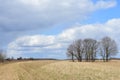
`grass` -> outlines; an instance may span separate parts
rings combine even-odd
[[[2,65],[0,65],[0,80],[119,80],[120,78],[120,61],[102,62],[78,62],[60,61],[54,61],[50,60],[50,61],[45,60],[43,61],[33,61],[19,62],[13,63]]]

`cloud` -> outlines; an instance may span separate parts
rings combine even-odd
[[[115,0],[109,0],[107,3],[103,0],[99,0],[96,4],[95,9],[103,8],[103,9],[112,7],[116,5],[116,4]]]
[[[104,9],[108,8],[113,7],[116,5],[116,1],[114,0],[105,1],[103,0],[98,1],[95,3],[91,0],[11,0],[13,1],[6,0],[1,0],[0,3],[0,30],[3,31],[7,32],[14,31],[22,31],[26,30],[41,29],[39,30],[44,29],[48,27],[54,26],[54,25],[63,23],[76,20],[82,20],[87,17],[86,16],[95,11],[100,9]]]
[[[102,10],[108,8],[110,8],[116,6],[116,2],[115,0],[111,0],[105,1],[106,0],[101,0],[94,2],[91,0],[11,0],[13,1],[7,0],[0,0],[0,36],[3,36],[1,37],[0,38],[0,48],[5,48],[8,43],[21,36],[34,34],[38,31],[41,32],[46,31],[52,27],[60,25],[66,25],[72,23],[73,23],[79,20],[80,21],[86,19],[89,15],[98,10]]]
[[[39,55],[39,56],[43,54],[45,58],[45,56],[53,57],[54,54],[54,59],[56,55],[59,58],[65,58],[66,49],[71,42],[73,42],[73,40],[81,38],[81,39],[88,38],[92,38],[100,40],[101,38],[105,36],[109,36],[114,39],[116,40],[117,44],[120,45],[120,40],[120,38],[118,37],[120,33],[120,20],[119,18],[117,19],[112,19],[108,21],[105,23],[94,24],[78,25],[74,25],[74,26],[70,28],[65,30],[59,34],[57,35],[36,35],[20,37],[15,40],[16,41],[11,42],[8,46],[8,55],[11,56],[16,55],[16,56],[23,54],[30,53],[36,55],[40,54]],[[119,45],[119,49],[120,49],[120,47]]]

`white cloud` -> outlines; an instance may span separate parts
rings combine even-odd
[[[115,6],[117,3],[116,4],[115,0],[108,0],[108,3],[107,3],[103,0],[99,0],[99,2],[97,2],[95,7],[96,9],[99,8],[109,8]]]
[[[76,25],[69,29],[65,30],[61,33],[57,35],[39,35],[27,36],[21,37],[12,42],[8,45],[8,51],[9,53],[7,54],[10,54],[12,50],[12,54],[14,51],[14,55],[17,55],[18,53],[18,52],[22,51],[22,53],[26,52],[27,51],[33,52],[33,54],[36,53],[46,54],[46,56],[55,55],[60,56],[58,57],[63,57],[63,55],[65,56],[66,49],[67,47],[73,40],[81,38],[83,39],[85,38],[89,38],[100,39],[105,36],[109,36],[116,40],[119,46],[120,44],[120,40],[119,36],[120,32],[120,19],[112,19],[103,24],[102,23],[100,24],[94,24],[80,25]],[[120,50],[120,47],[119,48]],[[13,57],[13,54],[12,55]]]
[[[103,0],[99,0],[95,3],[91,0],[11,0],[13,1],[6,0],[2,1],[0,1],[0,20],[0,31],[2,28],[2,30],[7,32],[8,31],[17,31],[24,30],[37,29],[35,28],[41,29],[53,26],[54,25],[61,23],[63,23],[76,20],[82,20],[88,16],[86,15],[88,15],[95,11],[100,9],[104,9],[108,8],[113,7],[116,5],[116,1],[114,0],[109,0],[107,1]]]
[[[60,25],[66,25],[71,23],[74,24],[74,22],[79,21],[79,22],[87,18],[89,15],[98,10],[102,10],[108,8],[110,8],[116,6],[116,0],[98,0],[95,2],[94,2],[91,0],[0,0],[0,36],[2,36],[0,39],[0,47],[6,46],[6,45],[17,37],[22,36],[24,36],[24,34],[28,35],[36,33],[39,33],[36,31],[42,32],[47,30],[51,28],[52,27]]]

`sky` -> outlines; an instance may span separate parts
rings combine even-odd
[[[80,39],[91,38],[99,40],[105,36],[109,36],[114,39],[117,42],[118,46],[118,50],[120,50],[120,36],[119,38],[120,30],[120,0],[0,0],[0,49],[3,49],[6,53],[7,57],[15,57],[15,58],[19,57],[23,57],[28,58],[26,57],[43,58],[52,58],[63,59],[67,58],[66,55],[66,50],[69,44],[70,44],[76,39]],[[119,54],[115,57],[120,57],[120,53],[117,53]]]

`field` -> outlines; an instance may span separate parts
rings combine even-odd
[[[31,61],[17,62],[4,64],[0,64],[0,80],[120,80],[120,61],[113,61],[106,63],[108,62],[73,62],[75,63],[68,61],[51,61],[45,60],[43,61]]]

